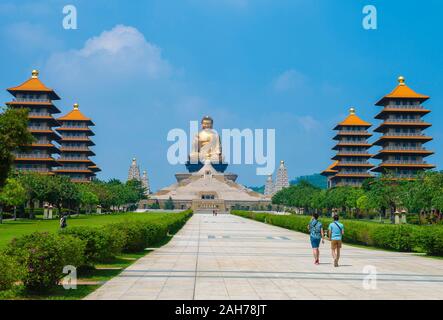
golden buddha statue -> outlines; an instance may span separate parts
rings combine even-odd
[[[222,163],[223,161],[220,138],[217,132],[213,128],[213,120],[210,116],[206,116],[202,118],[201,124],[202,130],[193,138],[192,149],[189,158],[190,162],[196,164],[194,163],[204,162],[208,160],[212,163]]]

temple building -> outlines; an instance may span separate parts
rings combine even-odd
[[[61,140],[59,136],[52,128],[58,126],[58,122],[54,119],[53,115],[61,112],[53,103],[54,100],[60,100],[59,96],[52,89],[45,86],[38,77],[40,72],[33,70],[31,78],[18,86],[6,89],[15,97],[12,101],[6,103],[6,105],[12,108],[27,108],[29,111],[28,119],[29,118],[28,128],[36,140],[31,144],[27,150],[15,153],[15,160],[14,165],[17,170],[38,172],[46,174],[52,174],[53,168],[59,166],[58,162],[54,159],[53,154],[58,154],[59,150],[53,142]]]
[[[335,170],[335,166],[337,165],[338,161],[334,161],[330,166],[322,172],[321,171],[321,175],[327,177],[327,188],[332,188],[333,184],[332,177],[339,171]]]
[[[331,159],[337,161],[331,166],[321,173],[328,177],[328,183],[329,187],[342,186],[361,186],[364,180],[372,176],[367,170],[375,167],[367,161],[373,156],[367,152],[371,145],[366,140],[373,135],[366,130],[372,125],[356,115],[354,108],[350,108],[350,113],[347,118],[338,124],[334,129],[338,132],[333,139],[339,142],[332,148],[337,151],[336,155]]]
[[[281,159],[279,168],[277,169],[276,178],[273,190],[273,193],[276,193],[284,188],[289,187],[289,183],[287,171],[283,159],[282,161]]]
[[[141,181],[140,170],[135,157],[134,159],[133,157],[128,173],[128,177],[127,181],[134,180]]]
[[[150,190],[149,178],[148,177],[147,172],[148,171],[144,170],[141,178],[141,182],[143,187],[144,187],[145,191],[145,195],[149,195],[151,193]]]
[[[269,196],[273,194],[274,192],[274,185],[272,177],[272,175],[269,175],[266,181],[264,191],[264,195],[268,195]]]
[[[382,120],[381,124],[374,130],[383,134],[374,144],[382,147],[374,157],[382,161],[373,171],[395,175],[396,178],[414,178],[416,174],[424,170],[434,168],[435,166],[424,161],[424,158],[434,153],[425,149],[424,144],[433,138],[424,134],[422,131],[432,125],[421,118],[430,112],[430,110],[423,108],[422,103],[429,99],[429,96],[417,93],[407,86],[403,77],[399,77],[397,87],[390,93],[375,104],[384,108],[374,118]]]
[[[90,127],[95,125],[91,119],[86,117],[79,109],[79,105],[75,103],[72,111],[67,114],[57,119],[61,126],[55,130],[61,135],[60,146],[61,156],[57,160],[62,166],[53,171],[60,175],[69,176],[73,182],[90,182],[100,170],[88,157],[96,155],[88,148],[94,144],[89,137],[94,135]]]
[[[151,206],[159,204],[160,208],[165,209],[167,203],[172,202],[175,209],[192,209],[196,213],[212,212],[214,210],[221,212],[226,212],[233,208],[251,209],[252,210],[266,209],[271,202],[271,197],[255,192],[248,188],[236,182],[237,175],[232,173],[226,173],[227,164],[223,160],[223,155],[221,151],[221,143],[220,138],[215,130],[213,130],[213,119],[207,116],[202,119],[202,130],[198,132],[194,138],[194,143],[187,163],[185,164],[188,172],[176,173],[177,182],[150,195],[149,199],[140,201],[139,206],[140,210],[147,209]]]

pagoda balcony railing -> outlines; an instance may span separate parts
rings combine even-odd
[[[385,106],[385,110],[386,108],[391,109],[423,109],[425,108],[421,105],[403,105],[389,104]]]
[[[51,116],[51,114],[47,112],[29,112],[28,115],[31,116]]]
[[[89,129],[89,127],[88,126],[72,125],[68,125],[64,124],[59,128],[72,128],[85,129]]]
[[[47,126],[29,126],[27,127],[31,130],[51,130],[51,127]]]
[[[345,161],[341,160],[340,159],[339,164],[354,164],[358,165],[365,164],[370,164],[366,161]]]
[[[49,172],[51,171],[47,168],[34,168],[18,167],[17,165],[16,169],[19,170],[23,171],[38,172]]]
[[[425,121],[421,119],[406,119],[392,118],[388,118],[384,120],[383,123],[390,122],[407,123],[424,123]]]
[[[415,174],[402,174],[394,173],[393,176],[397,178],[415,178],[418,176]]]
[[[84,135],[86,136],[78,136],[68,135],[70,136],[66,135],[62,135],[62,138],[66,140],[89,140],[88,136]]]
[[[69,161],[72,160],[89,160],[88,157],[60,157],[58,160],[62,161],[65,160]]]
[[[338,134],[347,134],[368,135],[369,133],[368,131],[364,130],[360,131],[354,130],[342,130],[338,131]]]
[[[86,147],[70,146],[62,146],[60,149],[61,151],[65,150],[69,150],[86,151],[90,151],[90,149]]]
[[[341,151],[337,153],[337,155],[348,154],[356,154],[367,155],[369,156],[370,154],[366,151],[359,151],[343,150],[339,150]]]
[[[421,132],[417,132],[413,133],[409,132],[389,132],[389,131],[384,134],[386,136],[425,136],[425,134]]]
[[[33,98],[15,98],[17,99],[13,99],[13,101],[20,102],[51,102],[51,100],[49,99]]]
[[[386,147],[385,147],[381,150],[389,151],[393,150],[395,151],[399,150],[400,151],[423,151],[427,149],[423,147],[414,147],[394,146],[388,146]]]
[[[353,186],[358,187],[362,185],[362,183],[360,182],[338,182],[340,183],[336,183],[334,186],[340,187],[345,186]]]
[[[38,154],[22,153],[17,153],[13,155],[17,158],[31,158],[42,159],[46,159],[51,157],[52,156],[48,154],[44,154],[40,153]]]
[[[337,174],[346,174],[361,175],[366,175],[369,173],[366,171],[338,171]]]
[[[67,165],[60,167],[60,169],[65,170],[90,170],[86,167],[78,167],[66,166]]]
[[[365,140],[339,140],[339,143],[342,144],[367,144],[367,141]]]
[[[386,160],[382,162],[386,164],[427,164],[427,162],[422,160]]]

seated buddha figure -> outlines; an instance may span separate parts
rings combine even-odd
[[[189,158],[190,162],[195,164],[200,162],[203,163],[208,160],[212,163],[217,164],[223,162],[220,137],[217,133],[213,128],[213,120],[210,116],[206,116],[201,120],[201,125],[202,129],[197,133],[193,139],[192,148]]]

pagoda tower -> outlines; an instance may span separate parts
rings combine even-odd
[[[336,160],[326,169],[320,174],[326,177],[327,177],[327,188],[331,188],[332,186],[332,177],[339,171],[335,170],[335,166],[337,165],[338,161]]]
[[[425,162],[424,158],[434,153],[425,149],[424,144],[433,138],[424,134],[422,131],[432,125],[421,118],[431,111],[422,106],[423,102],[429,99],[429,96],[423,95],[415,92],[406,85],[404,77],[400,76],[398,79],[398,86],[390,93],[375,104],[384,108],[374,117],[383,121],[374,131],[382,133],[382,135],[374,144],[383,147],[374,157],[382,161],[373,171],[395,175],[396,178],[404,178],[409,179],[415,177],[418,172],[436,167]]]
[[[91,119],[86,117],[79,109],[79,105],[75,103],[71,112],[57,119],[61,126],[55,130],[61,135],[60,145],[61,157],[57,160],[61,165],[61,167],[53,171],[60,175],[69,176],[73,182],[90,182],[100,169],[88,157],[96,155],[88,147],[95,145],[89,137],[95,135],[89,126],[95,126]]]
[[[9,108],[25,108],[29,110],[28,119],[28,128],[36,140],[24,151],[15,153],[15,158],[14,165],[17,170],[37,172],[45,174],[52,174],[52,169],[60,164],[54,159],[53,154],[58,154],[59,150],[53,143],[53,141],[59,141],[60,137],[52,129],[60,124],[54,119],[53,114],[60,113],[60,111],[53,103],[54,100],[60,100],[60,98],[54,91],[43,84],[38,77],[40,72],[33,70],[31,78],[18,86],[6,89],[15,97],[12,101],[5,103]]]
[[[141,181],[140,172],[139,166],[137,165],[136,158],[133,158],[132,161],[131,165],[129,169],[128,176],[128,181],[133,180]]]
[[[145,195],[149,195],[150,193],[150,188],[148,175],[146,170],[144,170],[142,176],[141,181],[143,186],[145,190]]]
[[[284,164],[284,162],[285,161],[281,160],[279,168],[277,169],[275,185],[274,186],[273,192],[276,193],[284,188],[289,187],[289,183],[288,179],[287,170]]]
[[[266,181],[264,192],[264,195],[272,195],[274,192],[274,184],[273,182],[272,175],[269,175]]]
[[[330,178],[330,187],[339,186],[361,186],[362,182],[372,176],[368,172],[368,170],[375,167],[367,161],[373,156],[367,152],[371,145],[366,140],[373,135],[366,130],[372,125],[364,121],[355,114],[355,109],[351,107],[350,113],[346,119],[338,124],[334,129],[338,132],[333,139],[339,141],[333,149],[338,151],[336,155],[331,159],[337,161],[333,166],[332,171],[337,171]]]

